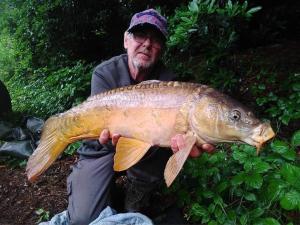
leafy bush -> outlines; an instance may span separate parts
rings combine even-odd
[[[64,67],[55,71],[51,71],[46,67],[35,70],[33,72],[29,79],[20,76],[16,76],[10,79],[7,84],[12,98],[12,102],[14,110],[37,116],[44,118],[57,113],[62,112],[84,100],[89,94],[89,90],[91,75],[91,71],[92,65],[86,65],[79,61],[74,66]]]
[[[221,1],[225,4],[220,4],[219,1],[211,0],[201,1],[203,0],[193,0],[188,7],[183,7],[177,10],[174,17],[170,18],[171,35],[168,44],[169,48],[167,54],[174,56],[168,58],[173,60],[174,64],[169,61],[170,65],[181,75],[183,79],[195,80],[199,82],[209,83],[213,86],[217,87],[221,90],[230,89],[238,82],[234,72],[228,62],[228,58],[232,51],[237,45],[240,30],[247,28],[247,22],[256,11],[261,9],[258,7],[248,9],[248,5],[247,0],[243,3],[229,1]],[[183,70],[186,68],[192,68],[189,70]],[[206,78],[210,77],[209,82]],[[190,60],[185,60],[187,58]]]
[[[256,151],[253,147],[246,145],[233,145],[228,153],[224,149],[212,155],[205,154],[200,158],[189,160],[186,166],[181,180],[176,183],[173,188],[178,193],[180,205],[184,206],[187,218],[192,221],[211,225],[224,224],[289,224],[297,224],[300,218],[300,169],[299,156],[297,156],[296,149],[300,144],[300,129],[293,136],[289,142],[278,139],[275,140],[264,149],[260,156],[256,156]]]
[[[266,85],[262,84],[255,86],[256,85],[251,86],[251,91],[255,93],[257,96],[261,96],[256,99],[257,105],[267,108],[266,111],[271,118],[276,118],[285,125],[288,125],[290,121],[295,121],[300,119],[300,110],[299,106],[300,102],[300,78],[298,74],[292,74],[287,76],[287,78],[281,81],[281,85],[279,85],[276,89],[267,91],[269,93],[262,94],[266,92]],[[277,80],[274,74],[264,74],[268,77],[265,77],[269,82],[274,84]]]

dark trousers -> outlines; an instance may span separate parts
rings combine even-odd
[[[69,194],[68,214],[72,225],[83,225],[88,224],[99,216],[100,212],[107,206],[115,207],[112,204],[111,191],[114,184],[113,180],[115,173],[113,170],[113,163],[114,149],[110,147],[107,148],[102,146],[97,142],[93,141],[86,141],[78,152],[80,153],[79,161],[73,166],[72,171],[67,180],[68,196]],[[163,182],[163,172],[166,163],[171,154],[171,151],[164,148],[160,149],[151,149],[141,161],[126,171],[127,178],[131,183],[133,185],[145,187],[147,188],[141,188],[149,194],[158,184]],[[130,211],[135,209],[128,208]]]

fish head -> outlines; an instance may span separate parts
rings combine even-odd
[[[213,88],[204,93],[199,92],[195,97],[191,108],[190,119],[190,126],[198,138],[198,143],[210,143],[214,144],[222,142],[240,142],[249,144],[256,147],[258,152],[263,144],[274,136],[274,132],[269,123],[263,122],[256,118],[252,112],[246,107],[228,96],[214,90]]]

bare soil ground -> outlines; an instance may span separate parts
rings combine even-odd
[[[38,209],[42,209],[50,212],[50,218],[57,213],[64,211],[66,209],[67,205],[66,178],[70,171],[70,165],[74,163],[75,157],[70,157],[56,161],[52,167],[34,183],[29,183],[25,174],[25,168],[11,168],[6,165],[0,165],[0,225],[32,225],[37,223],[41,215],[37,215],[36,210]]]

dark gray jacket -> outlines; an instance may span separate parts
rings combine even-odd
[[[122,54],[102,63],[96,67],[92,75],[91,90],[91,96],[111,89],[129,85],[137,83],[131,78],[129,73],[128,60],[127,54]],[[162,174],[166,161],[170,157],[171,151],[162,150],[157,152],[157,148],[151,148],[142,160],[128,171],[127,170],[127,175],[133,179],[137,179],[148,180],[149,182],[156,181],[162,178]],[[98,140],[92,141],[88,140],[83,142],[82,146],[77,150],[81,157],[100,157],[107,154],[107,153],[116,150],[111,144],[101,145]],[[175,79],[175,74],[166,69],[166,68],[160,61],[153,70],[150,77],[146,80],[156,80],[169,81]]]

